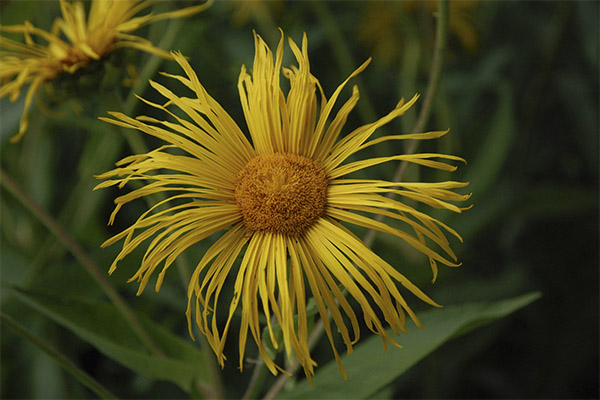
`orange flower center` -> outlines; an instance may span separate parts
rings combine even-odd
[[[253,159],[238,174],[235,191],[235,199],[240,208],[246,226],[252,230],[276,232],[298,236],[307,230],[325,211],[327,194],[327,177],[323,168],[310,159],[299,155],[287,153],[261,154]]]

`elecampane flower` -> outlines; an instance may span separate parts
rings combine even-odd
[[[436,263],[458,266],[445,234],[459,235],[441,222],[403,202],[385,197],[389,192],[437,208],[459,212],[463,210],[452,203],[469,198],[451,191],[467,185],[459,182],[422,183],[348,178],[351,173],[382,163],[402,160],[432,168],[451,171],[456,168],[441,160],[464,161],[458,157],[433,153],[396,155],[343,163],[352,155],[372,145],[391,140],[439,138],[448,131],[386,136],[369,140],[377,129],[398,117],[416,102],[417,95],[407,102],[402,101],[387,115],[340,138],[345,122],[360,97],[355,86],[351,96],[334,115],[333,108],[347,81],[365,69],[370,60],[362,65],[327,99],[317,79],[310,73],[306,36],[301,49],[290,39],[289,44],[299,65],[282,69],[283,37],[274,56],[260,37],[255,35],[256,52],[251,74],[243,66],[237,86],[249,132],[249,139],[221,106],[207,92],[182,54],[174,54],[186,76],[164,75],[177,80],[193,92],[193,97],[181,97],[157,82],[150,83],[166,100],[165,105],[144,102],[170,115],[175,122],[140,116],[135,119],[114,111],[106,121],[155,136],[168,144],[146,154],[131,156],[120,161],[117,168],[98,177],[105,180],[96,187],[125,186],[129,181],[144,181],[144,186],[115,199],[116,207],[110,219],[111,225],[121,206],[138,198],[161,193],[169,195],[148,210],[129,228],[105,242],[103,247],[124,239],[123,247],[110,269],[112,273],[120,261],[146,240],[150,241],[138,272],[130,279],[140,281],[138,295],[144,290],[153,272],[161,268],[155,287],[159,291],[168,268],[185,249],[220,231],[224,232],[199,261],[189,284],[187,316],[191,334],[194,321],[211,345],[222,366],[225,359],[224,348],[234,313],[241,308],[241,325],[239,333],[239,362],[241,370],[249,333],[271,373],[281,372],[262,343],[259,314],[264,314],[271,342],[278,349],[282,344],[288,359],[297,359],[310,379],[316,365],[309,351],[307,301],[312,295],[342,374],[343,370],[335,343],[335,331],[339,332],[349,354],[359,337],[359,314],[350,306],[349,296],[359,304],[365,325],[387,342],[395,343],[385,329],[389,325],[395,333],[405,332],[405,312],[418,326],[422,326],[398,289],[402,287],[430,305],[437,304],[368,247],[342,223],[348,223],[394,235],[429,257],[435,272]],[[406,224],[406,231],[369,218],[367,214],[382,214]],[[233,298],[228,305],[219,300],[226,281],[233,281]],[[228,314],[225,325],[219,325],[216,316],[224,307]],[[291,84],[287,96],[280,87],[281,73]],[[282,343],[277,340],[273,322],[281,327]],[[176,107],[189,116],[188,120],[169,108]]]
[[[28,110],[34,96],[42,84],[53,79],[61,73],[72,73],[85,66],[92,60],[98,60],[118,48],[128,47],[165,57],[171,57],[168,53],[156,47],[148,40],[132,34],[135,30],[159,20],[191,16],[207,8],[212,2],[168,12],[135,16],[155,2],[136,0],[92,0],[87,18],[83,2],[70,2],[66,0],[60,0],[62,17],[55,20],[50,32],[37,28],[27,21],[22,25],[0,26],[2,32],[24,34],[25,44],[0,35],[0,98],[9,95],[12,102],[17,100],[23,87],[29,85],[26,96],[24,109],[18,133],[11,141],[18,141],[26,131],[28,124]],[[41,40],[46,44],[38,44],[34,38]]]

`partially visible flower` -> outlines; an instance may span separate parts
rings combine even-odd
[[[417,36],[421,37],[425,36],[411,31],[417,24],[407,23],[406,17],[413,18],[423,11],[430,15],[437,12],[438,1],[430,0],[410,0],[408,1],[374,1],[365,3],[366,8],[362,20],[358,25],[358,38],[375,50],[376,55],[388,62],[400,61],[402,54],[401,49],[404,44],[402,38],[408,38]],[[479,4],[479,0],[462,0],[449,2],[450,10],[449,31],[451,35],[455,36],[463,47],[468,51],[472,52],[476,51],[478,44],[478,35],[474,21],[474,13]]]
[[[17,100],[24,86],[29,85],[26,95],[24,111],[22,116],[18,133],[10,141],[17,142],[26,131],[28,124],[28,111],[34,96],[42,84],[53,79],[61,73],[72,73],[85,66],[92,60],[98,60],[118,48],[128,47],[165,57],[170,57],[169,53],[156,47],[149,41],[132,33],[141,27],[165,19],[188,17],[206,9],[212,2],[168,12],[135,16],[151,5],[153,1],[129,0],[92,0],[87,18],[85,12],[84,5],[81,1],[72,2],[60,0],[62,17],[55,20],[50,32],[37,28],[26,20],[23,25],[0,26],[0,32],[23,34],[25,42],[17,41],[0,35],[0,98],[9,95],[12,102]],[[39,44],[40,39],[45,44]]]
[[[225,359],[224,348],[233,317],[241,307],[241,325],[239,333],[239,363],[242,370],[246,344],[250,333],[266,366],[274,375],[281,371],[264,345],[260,314],[264,314],[269,339],[275,348],[281,348],[293,364],[297,359],[310,380],[316,365],[308,346],[309,326],[306,303],[312,295],[341,372],[345,375],[333,336],[339,333],[349,354],[360,337],[359,316],[347,296],[360,306],[365,325],[386,343],[396,343],[386,330],[388,324],[395,333],[405,332],[406,313],[419,327],[423,327],[399,291],[399,285],[430,305],[438,305],[367,246],[343,224],[347,223],[394,235],[429,257],[435,278],[438,262],[450,266],[458,266],[446,234],[461,238],[453,229],[406,203],[419,203],[460,213],[464,209],[454,204],[470,198],[452,191],[468,184],[460,182],[395,182],[347,177],[358,171],[387,162],[402,160],[431,168],[452,171],[457,168],[443,161],[465,161],[456,156],[432,153],[396,155],[346,162],[348,158],[371,146],[387,141],[436,139],[448,131],[384,136],[370,140],[375,131],[405,113],[417,100],[417,95],[407,102],[401,100],[391,112],[375,122],[357,128],[340,139],[346,120],[358,101],[360,95],[356,85],[349,99],[334,113],[334,105],[347,82],[366,68],[370,59],[347,78],[327,100],[319,81],[310,73],[306,35],[300,48],[290,39],[289,44],[299,65],[283,69],[283,36],[274,55],[260,37],[255,35],[255,58],[251,74],[243,65],[237,85],[249,133],[249,138],[222,107],[206,91],[186,59],[179,52],[174,56],[185,72],[185,76],[165,74],[192,90],[192,97],[179,96],[161,84],[151,81],[151,86],[167,99],[164,105],[143,101],[172,117],[174,122],[143,116],[132,118],[116,111],[102,120],[159,138],[167,143],[154,151],[121,159],[116,168],[98,177],[107,180],[96,187],[124,186],[132,180],[145,185],[115,199],[116,207],[110,218],[110,225],[123,205],[136,199],[160,193],[166,195],[127,229],[103,243],[103,248],[124,239],[123,248],[109,269],[112,274],[118,263],[146,240],[150,241],[140,267],[129,281],[138,280],[140,295],[156,270],[161,269],[154,289],[159,290],[169,267],[183,251],[214,234],[223,232],[199,261],[189,284],[187,317],[191,336],[194,321],[215,352],[222,366]],[[233,296],[228,305],[220,297],[226,281],[233,283]],[[369,217],[375,213],[394,219],[404,228],[397,228]],[[285,95],[280,84],[281,73],[289,82],[289,92]],[[224,307],[228,315],[225,324],[219,324],[217,315]],[[385,197],[392,192],[409,201],[405,202]],[[280,327],[282,339],[278,340],[274,323]]]

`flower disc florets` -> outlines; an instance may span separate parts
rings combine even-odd
[[[246,226],[251,230],[276,232],[298,236],[307,230],[325,211],[327,192],[327,178],[324,169],[312,160],[299,155],[288,153],[261,154],[253,159],[238,173],[235,192],[235,199],[240,208]]]

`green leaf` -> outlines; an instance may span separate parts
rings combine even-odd
[[[529,304],[541,296],[538,291],[513,298],[495,302],[482,302],[446,307],[422,313],[419,317],[425,328],[422,332],[415,328],[411,334],[401,336],[397,341],[404,347],[400,349],[390,346],[384,354],[381,339],[374,335],[355,348],[352,355],[346,355],[341,358],[349,379],[344,381],[335,362],[331,362],[317,369],[317,373],[314,379],[315,388],[311,387],[306,380],[300,383],[290,391],[283,394],[286,399],[327,398],[365,399],[370,397],[447,341],[483,325],[505,316]],[[390,335],[395,335],[390,331]]]
[[[154,354],[140,342],[122,315],[111,304],[75,296],[61,296],[38,293],[15,288],[11,288],[18,298],[49,318],[68,329],[85,341],[93,345],[102,353],[141,374],[158,379],[170,381],[189,391],[193,384],[203,384],[210,386],[210,373],[204,362],[204,357],[199,348],[175,335],[161,326],[142,315],[138,315],[141,324],[164,353],[164,356]]]

